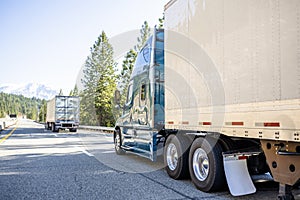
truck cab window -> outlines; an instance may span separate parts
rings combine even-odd
[[[149,63],[150,59],[150,54],[149,45],[148,44],[143,48],[142,53],[143,51],[143,56],[145,63]]]
[[[164,41],[163,43],[164,32],[158,32],[156,37],[155,52],[155,63],[158,64],[164,64]]]
[[[144,84],[142,84],[141,89],[141,97],[140,95],[141,102],[145,101],[146,99],[146,85]]]
[[[151,61],[151,56],[152,52],[151,51],[151,47],[153,36],[151,36],[147,41],[147,42],[143,48],[142,48],[137,56],[135,64],[133,69],[132,76],[137,76],[135,75],[141,74],[147,71],[150,65]]]
[[[140,52],[140,53],[137,57],[136,66],[138,66],[142,68],[146,65],[149,65],[150,63],[150,53],[149,44],[146,44]]]

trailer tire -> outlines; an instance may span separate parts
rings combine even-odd
[[[124,155],[125,153],[125,152],[121,147],[122,142],[120,130],[118,129],[114,131],[114,145],[115,151],[117,155]]]
[[[193,143],[190,150],[189,157],[189,168],[191,179],[194,185],[200,190],[206,192],[216,191],[221,189],[225,186],[226,182],[223,164],[222,151],[221,145],[217,142],[214,141],[210,138],[197,138]]]
[[[167,139],[164,148],[164,158],[165,168],[169,176],[174,179],[183,179],[189,177],[188,164],[188,158],[189,148],[191,143],[189,139],[188,138],[184,136],[174,135],[170,135]]]

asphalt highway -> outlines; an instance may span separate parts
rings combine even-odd
[[[0,137],[0,186],[1,190],[0,195],[0,200],[37,199],[85,199],[140,199],[239,199],[243,200],[250,199],[276,199],[278,191],[278,184],[272,181],[257,180],[255,184],[257,188],[257,193],[240,197],[233,197],[225,187],[223,191],[212,193],[204,193],[196,189],[193,185],[190,180],[174,180],[169,177],[163,169],[163,161],[153,162],[146,159],[130,154],[119,156],[114,153],[112,139],[112,135],[108,133],[103,133],[84,130],[80,130],[76,133],[71,133],[67,131],[62,131],[58,133],[53,133],[44,129],[44,126],[29,120],[19,120],[17,124],[1,132]],[[297,186],[293,191],[296,199],[300,199],[300,190]]]

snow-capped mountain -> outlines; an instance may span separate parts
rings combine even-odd
[[[48,100],[52,98],[59,93],[59,91],[46,86],[42,84],[36,83],[29,83],[24,85],[8,84],[4,84],[0,85],[0,92],[8,93],[11,94],[22,95],[29,98],[36,97],[36,98]]]

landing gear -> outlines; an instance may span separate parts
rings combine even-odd
[[[287,184],[282,184],[280,183],[279,187],[279,191],[278,200],[294,200],[294,197],[292,193],[292,186],[286,185]]]
[[[261,140],[261,145],[265,153],[267,161],[272,173],[272,175],[276,181],[280,182],[278,199],[283,200],[294,200],[294,197],[292,193],[292,185],[294,185],[298,182],[300,175],[300,158],[299,160],[300,153],[300,149],[299,142],[289,142],[266,140]]]

